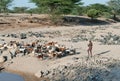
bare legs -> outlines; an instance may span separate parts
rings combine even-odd
[[[92,49],[88,49],[87,51],[88,53],[88,57],[91,56],[92,58]]]
[[[88,57],[91,56],[92,58],[92,47],[93,45],[91,41],[89,41],[88,48],[87,52],[88,50]]]

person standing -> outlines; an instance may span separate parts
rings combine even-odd
[[[90,55],[92,58],[92,52],[93,44],[91,40],[90,39],[88,46],[88,51],[87,49],[88,54],[88,58]]]

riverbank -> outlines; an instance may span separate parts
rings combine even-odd
[[[48,81],[57,81],[61,80],[68,81],[73,80],[77,81],[78,80],[85,81],[83,80],[90,81],[94,79],[94,81],[110,81],[112,79],[114,81],[116,81],[120,79],[119,75],[120,73],[120,59],[116,59],[108,57],[105,57],[97,55],[98,56],[91,57],[93,58],[81,57],[75,57],[71,59],[75,62],[73,62],[70,64],[58,65],[48,70],[45,69],[44,72],[42,69],[43,75],[42,77],[38,77],[41,75],[39,70],[38,73],[35,74],[29,73],[25,71],[24,72],[22,71],[16,70],[15,72],[12,68],[12,70],[8,69],[6,69],[6,71],[17,74],[21,75],[25,80],[26,81],[39,81],[43,80]],[[39,75],[37,76],[34,75]]]
[[[120,50],[119,52],[120,46],[120,31],[119,33],[120,28],[120,26],[119,28],[120,23],[116,23],[118,24],[99,26],[84,26],[64,27],[50,27],[36,28],[16,29],[7,30],[0,32],[1,34],[0,38],[3,39],[8,42],[12,40],[19,41],[23,41],[28,43],[28,44],[35,40],[39,40],[41,44],[45,43],[52,42],[50,41],[58,42],[58,44],[63,45],[67,48],[72,48],[76,49],[76,54],[64,56],[60,58],[50,58],[52,59],[47,58],[43,59],[44,60],[39,59],[33,55],[29,54],[24,56],[20,55],[21,53],[17,56],[12,59],[11,58],[6,61],[4,65],[7,71],[12,73],[16,73],[24,77],[26,81],[40,81],[41,79],[48,78],[52,81],[56,81],[61,80],[68,81],[72,80],[79,81],[77,80],[89,81],[92,79],[96,79],[97,76],[99,78],[98,79],[93,81],[101,81],[101,79],[103,79],[102,81],[109,81],[111,80],[116,81],[120,80],[119,76],[120,72],[120,64]],[[87,58],[88,54],[87,53],[87,45],[89,40],[92,40],[93,44],[93,57],[91,58]],[[25,33],[27,37],[26,39],[20,39],[18,35],[22,33]],[[7,56],[8,54],[5,50],[2,54],[3,56]],[[14,36],[18,38],[14,38],[13,34],[17,36]],[[12,31],[12,36],[11,34]]]
[[[50,81],[48,79],[44,78],[39,78],[37,77],[33,74],[25,72],[17,71],[12,70],[8,69],[3,70],[6,72],[17,74],[23,77],[25,81],[42,81],[40,80]]]

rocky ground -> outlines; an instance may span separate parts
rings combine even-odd
[[[38,40],[43,44],[47,42],[53,41],[57,42],[61,45],[63,45],[67,47],[68,48],[75,48],[76,50],[76,54],[63,57],[59,58],[55,58],[49,59],[49,58],[41,60],[30,54],[25,56],[19,56],[9,60],[5,62],[3,66],[8,70],[10,70],[16,72],[23,72],[34,75],[35,76],[39,78],[48,78],[45,80],[56,81],[119,81],[120,79],[120,67],[120,53],[119,49],[120,41],[120,33],[119,31],[120,27],[120,23],[112,23],[112,24],[89,26],[56,26],[58,27],[52,26],[38,27],[34,28],[28,27],[20,28],[20,27],[4,29],[0,31],[0,44],[11,41],[23,41],[27,43],[29,43],[33,41]],[[88,59],[87,54],[87,45],[89,40],[92,40],[93,44],[93,57]],[[3,52],[0,56],[5,56],[9,54],[7,52]],[[42,80],[40,79],[36,79],[37,81]]]

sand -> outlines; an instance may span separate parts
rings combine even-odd
[[[4,65],[7,70],[16,71],[16,72],[18,71],[31,74],[34,75],[39,71],[44,70],[49,70],[53,68],[56,68],[61,65],[67,65],[76,64],[76,62],[72,59],[74,58],[78,58],[87,57],[87,48],[88,41],[70,42],[66,40],[68,40],[78,34],[81,30],[85,30],[88,31],[84,34],[88,37],[89,40],[90,36],[91,38],[90,31],[94,31],[96,32],[92,34],[96,36],[94,37],[100,38],[100,35],[105,35],[109,32],[111,32],[113,34],[120,35],[120,31],[119,33],[120,27],[120,23],[114,23],[109,25],[89,26],[76,26],[68,27],[64,26],[54,27],[46,27],[22,28],[7,29],[3,31],[0,32],[2,34],[8,34],[9,32],[16,33],[32,31],[33,32],[45,32],[49,31],[53,32],[55,31],[59,31],[61,32],[61,36],[56,37],[52,38],[47,37],[43,38],[32,38],[24,39],[24,41],[28,42],[33,41],[37,39],[45,40],[50,41],[55,41],[62,45],[65,45],[66,47],[70,47],[72,46],[77,50],[78,54],[67,56],[66,57],[49,59],[41,60],[33,56],[28,55],[28,56],[21,57],[17,57],[5,63],[5,65]],[[118,45],[101,45],[101,43],[97,41],[93,41],[93,56],[100,55],[102,57],[112,58],[116,59],[120,59],[120,50],[119,52],[120,46]],[[20,41],[19,40],[21,39],[17,39],[9,38],[1,37],[1,38],[7,40],[5,41],[16,40]],[[118,74],[117,72],[114,73]],[[78,61],[79,62],[82,60]]]

